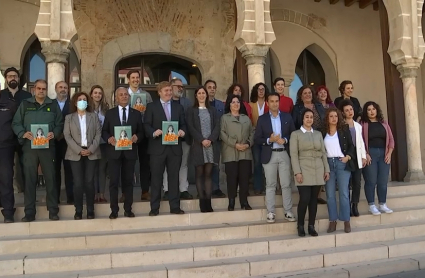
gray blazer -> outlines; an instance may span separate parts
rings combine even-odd
[[[75,113],[70,114],[65,117],[65,122],[63,134],[68,146],[65,156],[65,160],[79,161],[81,157],[80,153],[83,149],[81,147],[81,132],[79,120],[77,112],[73,112]],[[95,113],[86,112],[87,140],[88,149],[92,154],[88,158],[91,160],[101,159],[101,152],[99,146],[101,135],[101,128],[100,123],[98,117]]]

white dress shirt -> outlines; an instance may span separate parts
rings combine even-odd
[[[86,114],[82,115],[78,115],[80,125],[81,137],[81,145],[82,147],[86,147],[88,146],[87,139],[87,131],[86,118]]]
[[[123,112],[123,108],[125,107],[123,107],[119,105],[118,107],[119,109],[118,108],[119,112],[119,116],[121,124],[122,124],[123,120],[122,118]],[[128,104],[125,108],[126,108],[126,120],[128,123],[129,111],[129,106]]]
[[[300,129],[303,133],[309,132],[313,133],[313,129],[311,126],[311,131],[306,130],[302,125]]]

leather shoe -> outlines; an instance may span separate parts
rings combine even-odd
[[[88,212],[87,215],[87,219],[94,219],[95,217],[95,213],[93,212]]]
[[[53,221],[58,221],[59,219],[59,217],[57,213],[49,213],[49,219]]]
[[[352,203],[352,209],[351,207],[352,216],[359,217],[358,204],[356,203]]]
[[[14,217],[12,216],[4,216],[4,223],[14,223]]]
[[[76,212],[74,216],[74,220],[81,220],[82,218],[82,213],[80,213]]]
[[[127,211],[129,212],[125,211],[124,214],[125,218],[126,217],[132,218],[136,216],[135,215],[132,211]]]
[[[150,197],[151,199],[150,194],[149,192],[144,192],[143,194],[142,192],[141,199],[142,201],[146,200],[144,201],[150,201]]]
[[[305,237],[306,233],[305,232],[304,226],[303,225],[299,225],[298,227],[297,225],[298,235],[300,237]]]
[[[241,204],[241,209],[250,210],[252,210],[252,206],[251,208],[248,202],[244,202],[246,203]]]
[[[350,221],[345,221],[344,224],[344,229],[345,233],[350,233],[351,231]]]
[[[184,214],[185,212],[179,208],[175,209],[172,209],[170,212],[170,213],[175,214]]]
[[[234,211],[235,204],[235,200],[234,198],[230,198],[229,200],[228,211]]]
[[[159,210],[152,210],[149,212],[149,216],[157,216],[159,214]]]
[[[35,216],[29,216],[25,215],[21,220],[23,222],[30,222],[35,221]]]
[[[335,231],[336,230],[337,222],[335,221],[331,221],[330,223],[329,221],[329,226],[327,232],[327,233],[331,233]]]
[[[308,231],[309,235],[314,237],[318,236],[318,234],[315,229],[314,226],[315,225],[308,225]]]
[[[118,217],[118,213],[116,212],[111,212],[110,216],[109,214],[109,219],[117,219]]]
[[[327,201],[321,198],[318,198],[317,201],[318,204],[327,204]]]

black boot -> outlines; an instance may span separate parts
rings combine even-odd
[[[351,212],[352,210],[352,216],[359,217],[358,204],[359,203],[352,203]]]
[[[234,211],[235,203],[235,198],[229,198],[228,212],[229,211]]]
[[[305,237],[306,233],[305,232],[304,225],[298,225],[297,228],[298,232],[298,236],[301,237]]]
[[[211,199],[205,199],[205,206],[206,212],[214,212],[213,207],[212,209]]]
[[[253,210],[252,209],[247,201],[243,203],[241,203],[241,209],[249,210]]]
[[[207,212],[206,208],[205,199],[199,199],[199,202],[200,210],[202,213]]]
[[[308,231],[309,235],[314,237],[318,236],[318,234],[315,229],[314,226],[315,225],[308,225]]]

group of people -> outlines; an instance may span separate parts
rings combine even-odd
[[[170,204],[170,213],[181,214],[180,199],[193,199],[188,190],[187,172],[188,164],[195,166],[196,184],[201,212],[212,212],[211,197],[226,197],[219,187],[219,164],[223,162],[227,178],[228,210],[234,211],[237,194],[242,209],[251,210],[248,200],[248,190],[253,166],[254,194],[259,195],[265,190],[268,223],[275,222],[275,196],[278,183],[282,189],[284,216],[288,221],[297,221],[292,210],[292,181],[297,185],[300,199],[297,209],[299,236],[305,236],[304,222],[308,207],[308,234],[318,236],[314,226],[318,203],[327,203],[319,196],[325,184],[329,218],[329,233],[335,231],[337,220],[344,221],[344,232],[351,232],[350,216],[359,216],[358,207],[362,172],[365,182],[365,190],[370,212],[375,215],[392,212],[386,205],[386,194],[389,171],[394,142],[390,127],[384,119],[379,104],[368,101],[362,109],[358,100],[352,96],[353,84],[349,80],[340,84],[341,97],[332,102],[327,87],[319,87],[317,94],[311,86],[304,86],[299,89],[295,106],[290,98],[284,95],[285,81],[282,77],[274,80],[274,92],[270,92],[265,83],[258,83],[252,89],[249,102],[244,101],[244,87],[234,83],[228,90],[225,103],[215,99],[217,84],[211,79],[194,91],[194,104],[183,93],[183,85],[180,79],[160,82],[157,87],[159,99],[153,101],[150,94],[139,89],[140,74],[137,70],[128,72],[129,88],[120,87],[115,92],[115,107],[110,110],[101,86],[93,86],[90,93],[78,92],[68,101],[68,85],[63,81],[56,83],[57,101],[47,97],[47,83],[43,80],[36,80],[33,96],[18,89],[14,84],[19,82],[19,72],[13,68],[5,72],[8,88],[0,93],[1,114],[0,161],[2,168],[0,180],[0,191],[5,223],[14,222],[13,171],[13,158],[16,151],[24,164],[25,195],[25,216],[23,222],[35,221],[35,199],[38,164],[42,168],[47,190],[47,205],[50,220],[58,220],[61,163],[64,167],[67,201],[75,205],[75,220],[83,218],[83,196],[86,195],[87,219],[95,219],[94,202],[106,202],[105,194],[106,176],[110,178],[109,188],[111,213],[109,219],[117,219],[119,210],[119,186],[121,190],[125,217],[135,217],[132,209],[135,172],[141,176],[142,199],[150,200],[151,207],[150,216],[158,216],[162,192]],[[35,135],[31,131],[31,125],[48,125],[46,137],[49,141],[49,149],[33,149],[30,144]],[[164,144],[163,122],[172,122],[178,144]],[[116,148],[118,140],[115,129],[125,127],[131,149]],[[132,94],[140,94],[144,109],[131,108]],[[375,206],[375,187],[377,187],[379,207]],[[339,210],[337,206],[336,194],[339,190]]]

